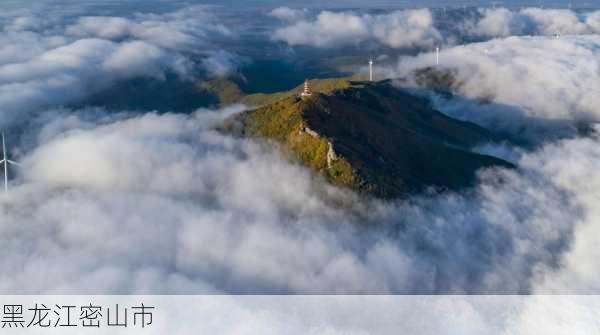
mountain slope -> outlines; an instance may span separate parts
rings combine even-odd
[[[475,144],[496,140],[491,133],[477,125],[452,119],[432,109],[426,100],[409,94],[395,87],[388,81],[378,83],[358,82],[348,82],[347,87],[332,90],[327,94],[315,93],[310,97],[301,99],[296,94],[284,97],[278,101],[245,113],[237,118],[242,122],[242,131],[245,135],[271,139],[280,143],[297,160],[324,175],[330,182],[380,197],[389,198],[401,196],[431,186],[443,189],[457,189],[472,185],[477,169],[494,166],[512,167],[511,163],[492,157],[473,153],[467,150]]]

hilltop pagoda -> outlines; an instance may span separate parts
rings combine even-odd
[[[303,98],[312,96],[312,94],[311,90],[309,86],[309,81],[305,79],[304,88],[301,94],[299,95]]]

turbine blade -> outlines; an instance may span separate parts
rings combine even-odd
[[[22,165],[14,161],[10,160],[5,160],[10,164],[12,164],[17,166],[21,166]]]
[[[0,164],[3,164],[5,161],[5,159],[4,159],[0,161]]]

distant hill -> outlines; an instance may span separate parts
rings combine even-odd
[[[386,81],[374,83],[353,81],[345,79],[311,81],[314,94],[307,98],[299,98],[300,87],[294,90],[270,95],[253,95],[242,97],[242,101],[249,102],[260,107],[243,113],[228,121],[223,128],[229,131],[238,131],[245,136],[264,138],[279,142],[291,157],[321,174],[332,183],[383,198],[399,197],[431,187],[441,189],[459,189],[473,184],[478,169],[495,166],[514,167],[510,163],[494,157],[473,153],[468,150],[476,144],[497,140],[490,132],[474,124],[453,119],[433,110],[426,99],[414,96]]]
[[[287,91],[272,93],[266,93],[245,94],[235,82],[228,78],[220,78],[202,82],[197,84],[197,88],[205,94],[214,94],[215,100],[219,101],[221,105],[226,105],[234,103],[242,103],[247,105],[256,107],[272,103],[282,99],[297,95],[302,89],[304,83],[300,84],[291,90]],[[313,91],[328,94],[335,90],[350,87],[353,77],[347,77],[345,78],[333,78],[309,80],[310,84]]]
[[[108,88],[95,93],[80,102],[73,104],[72,108],[80,108],[84,106],[98,106],[116,110],[157,110],[163,112],[179,112],[188,113],[202,107],[215,106],[219,104],[219,99],[212,93],[198,88],[193,82],[182,81],[172,75],[163,80],[148,78],[136,78],[116,83]]]

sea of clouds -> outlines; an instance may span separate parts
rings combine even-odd
[[[537,142],[573,136],[578,132],[577,125],[600,122],[600,96],[595,93],[600,92],[600,35],[565,35],[559,39],[543,36],[511,37],[447,48],[440,51],[440,64],[436,65],[435,53],[425,53],[416,57],[403,57],[392,67],[384,66],[379,69],[379,75],[391,78],[400,77],[410,77],[414,70],[432,66],[439,71],[451,73],[454,81],[451,89],[456,96],[449,98],[443,95],[432,95],[435,105],[449,115],[478,123],[490,129],[499,130]]]
[[[520,10],[513,10],[505,8],[487,8],[463,10],[451,9],[411,9],[397,10],[380,14],[367,14],[354,11],[324,11],[316,12],[305,9],[294,9],[286,7],[281,7],[273,10],[269,15],[280,20],[283,26],[276,29],[273,35],[274,40],[284,42],[292,46],[304,45],[325,48],[333,48],[348,45],[356,46],[366,41],[373,41],[390,48],[412,48],[429,49],[443,45],[453,45],[464,39],[483,39],[512,36],[535,35],[549,36],[595,34],[600,33],[600,11],[588,11],[580,13],[565,9],[524,8]]]
[[[600,154],[597,137],[560,141],[521,157],[519,171],[489,171],[483,174],[479,187],[467,194],[430,195],[390,204],[368,202],[344,191],[324,185],[304,168],[293,165],[255,143],[219,134],[209,128],[220,117],[239,111],[239,107],[217,112],[199,111],[192,116],[178,115],[103,116],[98,111],[58,112],[49,124],[44,122],[32,151],[21,159],[23,166],[9,196],[2,198],[2,244],[9,248],[11,257],[4,259],[0,290],[15,293],[180,293],[203,292],[272,293],[523,293],[532,291],[532,279],[561,268],[563,258],[580,229],[592,229],[599,216],[594,204],[600,180],[595,172]],[[567,286],[557,290],[593,292],[594,286]],[[589,265],[577,261],[572,265],[578,270],[593,267],[594,257]]]
[[[104,16],[91,16],[84,13],[69,14],[49,8],[9,11],[0,16],[2,27],[0,55],[0,102],[2,109],[0,125],[10,122],[37,109],[70,103],[107,87],[120,80],[142,77],[161,79],[168,73],[176,74],[183,80],[191,80],[199,68],[213,75],[226,75],[238,65],[238,58],[232,53],[216,48],[209,37],[232,37],[233,33],[214,19],[208,8],[201,6],[191,6],[176,11],[160,14],[143,13],[131,14],[126,17]]]
[[[477,20],[471,20],[464,23],[463,28],[465,32],[473,36],[496,37],[504,37],[518,35],[550,35],[596,34],[600,33],[600,11],[587,12],[579,14],[571,10],[562,9],[525,8],[518,11],[514,11],[504,8],[497,8],[493,9],[487,8],[478,10],[480,15]]]
[[[43,27],[28,27],[28,14],[4,17],[4,47],[0,52],[1,124],[20,128],[19,142],[8,145],[22,164],[8,194],[0,196],[0,242],[6,254],[1,260],[0,293],[425,293],[597,293],[600,285],[597,273],[600,213],[600,136],[598,98],[600,40],[597,35],[510,37],[443,49],[442,66],[455,72],[461,84],[454,89],[459,98],[434,97],[440,109],[451,115],[533,139],[536,147],[520,148],[506,143],[507,156],[520,167],[516,170],[482,170],[477,187],[460,193],[422,194],[403,201],[385,202],[364,198],[328,185],[307,169],[291,163],[266,144],[218,133],[212,127],[244,106],[233,106],[219,110],[199,110],[192,114],[110,113],[100,108],[73,110],[57,107],[94,91],[85,86],[93,79],[108,85],[118,79],[144,76],[159,77],[172,70],[184,79],[190,73],[188,49],[210,44],[201,31],[229,34],[205,9],[196,7],[158,16],[145,13],[127,18],[84,16],[65,24],[35,22]],[[305,12],[280,10],[270,14],[291,24],[287,29],[293,35],[307,28],[312,39],[316,32],[329,32],[329,20],[355,28],[319,34],[330,39],[297,42],[318,47],[345,41],[353,34],[398,48],[439,37],[427,10],[372,15],[325,12],[310,20]],[[397,66],[384,69],[390,77],[409,74],[412,69],[432,65],[431,53],[400,59]],[[584,121],[590,130],[581,135],[576,126]]]
[[[290,45],[305,45],[330,48],[346,45],[356,45],[367,40],[375,40],[385,45],[395,48],[406,47],[431,47],[443,37],[434,26],[433,17],[428,9],[396,11],[388,14],[377,15],[359,14],[351,12],[339,12],[325,11],[321,12],[313,19],[305,19],[306,12],[301,10],[294,10],[287,8],[279,8],[272,11],[271,15],[289,24],[288,26],[276,30],[273,39],[284,41]]]

